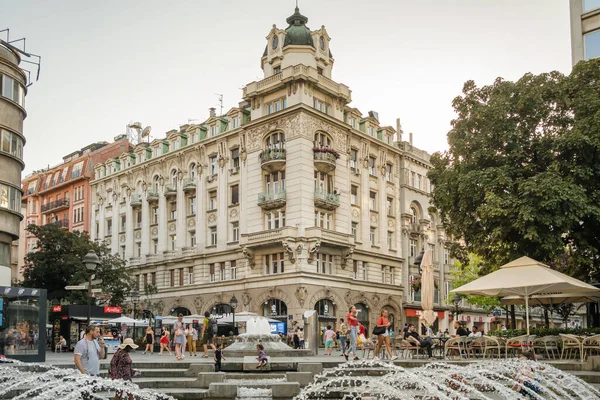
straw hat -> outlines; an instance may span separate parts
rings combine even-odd
[[[137,349],[139,346],[135,344],[132,338],[126,338],[121,345],[117,346],[121,349],[123,349],[128,346],[129,346],[133,349]]]

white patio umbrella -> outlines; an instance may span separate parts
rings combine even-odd
[[[435,321],[436,318],[433,310],[434,296],[434,292],[435,288],[434,285],[433,266],[431,250],[427,250],[424,254],[420,265],[421,271],[421,300],[422,314],[420,318],[423,324],[427,327],[431,326]]]
[[[136,320],[126,316],[122,316],[105,322],[108,324],[116,324],[139,325],[143,325],[147,323],[145,321],[137,320]]]
[[[531,295],[528,302],[530,306],[555,305],[577,303],[597,302],[600,301],[600,293],[563,294],[549,293],[540,293],[542,294]],[[501,304],[506,305],[525,305],[525,299],[521,296],[508,296],[501,299]]]
[[[590,294],[597,293],[600,297],[600,289],[554,270],[546,265],[528,257],[522,257],[503,266],[498,270],[451,291],[453,293],[468,295],[478,295],[494,297],[519,296],[524,299],[526,310],[527,333],[529,334],[529,301],[532,296],[537,294],[541,295],[545,293],[562,294],[574,294],[583,293]]]

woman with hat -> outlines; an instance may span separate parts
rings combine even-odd
[[[126,338],[121,345],[118,346],[118,349],[115,353],[110,363],[109,376],[112,379],[121,379],[127,381],[132,381],[132,376],[139,375],[139,371],[132,369],[132,361],[129,352],[133,349],[139,348],[138,347],[131,338]],[[117,390],[114,399],[116,400],[120,400],[122,395],[122,391]],[[133,400],[134,398],[133,394],[128,393],[128,399]]]

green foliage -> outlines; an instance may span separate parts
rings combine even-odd
[[[557,336],[560,334],[570,334],[582,336],[593,335],[600,334],[600,327],[594,327],[590,328],[576,328],[572,329],[564,328],[530,328],[530,335],[537,335],[537,337],[550,336]],[[508,338],[526,335],[527,333],[526,329],[518,329],[510,330],[501,331],[503,330],[492,330],[486,333],[491,336],[498,336]]]
[[[479,278],[482,264],[481,257],[474,254],[469,254],[468,258],[468,262],[463,264],[459,261],[455,261],[450,271],[453,287],[457,288]],[[480,308],[489,313],[494,309],[500,306],[499,298],[482,296],[475,296],[466,296],[466,300],[470,303]],[[452,301],[451,297],[448,301]]]
[[[600,59],[578,63],[569,77],[556,72],[537,75],[527,74],[514,83],[499,78],[490,86],[477,87],[472,80],[465,83],[462,95],[454,99],[453,104],[457,116],[448,135],[449,151],[432,155],[433,168],[428,175],[434,186],[433,203],[439,211],[448,234],[463,239],[467,251],[482,256],[482,273],[491,272],[503,264],[525,254],[573,276],[587,281],[600,278],[600,236],[596,234],[600,229],[600,78]]]
[[[63,288],[69,285],[77,285],[88,281],[91,274],[82,263],[82,259],[91,248],[95,251],[101,262],[95,272],[95,279],[102,279],[102,284],[95,286],[103,289],[102,292],[113,296],[108,304],[121,305],[132,287],[132,281],[125,268],[126,262],[115,255],[110,254],[110,248],[103,243],[92,242],[86,232],[69,232],[54,225],[50,224],[45,226],[29,225],[27,230],[38,238],[38,243],[34,251],[27,254],[23,271],[24,278],[23,285],[30,287],[46,288],[48,292],[48,298],[68,302],[72,304],[85,304],[87,300],[87,292],[83,290],[79,291],[68,291]]]

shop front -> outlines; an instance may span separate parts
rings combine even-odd
[[[318,326],[321,338],[323,337],[323,333],[327,330],[328,325],[335,329],[336,317],[335,309],[335,305],[332,300],[326,299],[322,299],[317,302],[314,307],[314,310],[316,310],[318,317]],[[320,342],[319,347],[324,347],[324,343],[322,339]]]
[[[277,299],[270,299],[265,301],[263,307],[263,316],[267,317],[273,320],[277,320],[279,322],[270,322],[271,332],[273,334],[280,333],[287,336],[288,328],[287,324],[288,320],[288,316],[287,307],[286,303],[281,300]]]
[[[61,335],[66,339],[69,350],[73,349],[80,337],[80,333],[85,330],[87,325],[88,305],[53,305],[51,311],[50,323],[52,324],[52,349],[58,342]],[[120,317],[122,313],[122,308],[117,306],[107,306],[103,307],[97,306],[91,306],[91,315],[90,324],[96,324],[104,326],[106,321]],[[108,328],[104,328],[103,336],[112,336],[111,332],[107,332]],[[128,337],[126,332],[121,332],[124,337]]]
[[[418,329],[417,330],[421,329],[419,320],[421,316],[423,311],[421,309],[411,308],[405,308],[406,323],[415,325]],[[434,311],[434,315],[436,316],[436,320],[431,327],[434,333],[437,334],[439,330],[442,330],[446,328],[444,323],[446,315],[444,311]]]
[[[8,358],[30,362],[45,362],[46,346],[46,290],[28,288],[0,286],[0,358]]]
[[[355,306],[357,310],[357,318],[360,323],[365,326],[366,332],[366,337],[370,336],[369,323],[369,310],[367,305],[363,303],[356,303]]]

